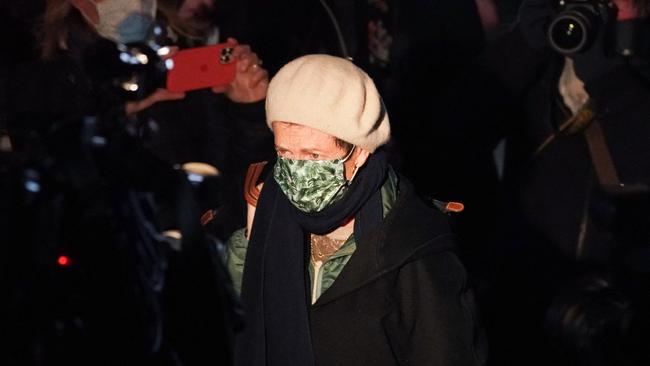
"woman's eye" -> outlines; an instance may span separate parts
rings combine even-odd
[[[320,155],[316,153],[312,153],[311,156],[312,159],[317,159],[321,156]]]

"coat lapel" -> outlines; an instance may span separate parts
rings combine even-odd
[[[422,256],[425,252],[447,250],[454,247],[453,236],[450,232],[446,217],[438,211],[425,205],[415,193],[411,184],[401,177],[400,182],[400,192],[393,208],[385,219],[380,229],[375,232],[368,241],[369,245],[357,245],[357,249],[330,288],[321,295],[311,308],[315,309],[354,291],[361,287],[394,270],[413,258]]]

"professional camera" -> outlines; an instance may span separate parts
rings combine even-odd
[[[94,85],[104,92],[116,93],[118,98],[124,100],[141,100],[159,88],[163,88],[166,83],[167,70],[172,66],[171,61],[164,61],[161,57],[167,55],[170,51],[164,25],[153,23],[149,25],[149,32],[136,41],[125,43],[116,43],[106,39],[99,39],[84,50],[84,59],[85,67]]]
[[[603,31],[604,26],[615,14],[615,5],[609,0],[559,0],[560,12],[553,18],[548,28],[547,34],[550,46],[558,52],[565,55],[570,55],[582,52],[590,47],[598,32]]]

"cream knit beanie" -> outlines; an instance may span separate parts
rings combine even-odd
[[[371,78],[362,70],[346,59],[327,55],[308,55],[296,59],[283,66],[271,81],[267,92],[266,103],[267,124],[272,128],[271,123],[275,121],[289,122],[314,128],[360,147],[370,152],[374,152],[376,148],[388,141],[390,134],[389,119],[380,96]]]

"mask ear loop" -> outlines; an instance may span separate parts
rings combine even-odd
[[[347,179],[347,185],[350,185],[352,181],[355,177],[358,171],[358,166],[355,165],[354,170],[352,176],[348,181]],[[356,146],[353,146],[353,147],[348,154],[342,161],[343,162],[347,161],[355,150]]]
[[[354,151],[356,147],[357,146],[353,146],[353,147],[349,152],[342,160],[342,162],[344,162],[348,160]]]
[[[358,166],[355,165],[353,173],[351,178],[347,182],[348,185],[351,184],[352,181],[355,177],[359,169],[358,170]]]

